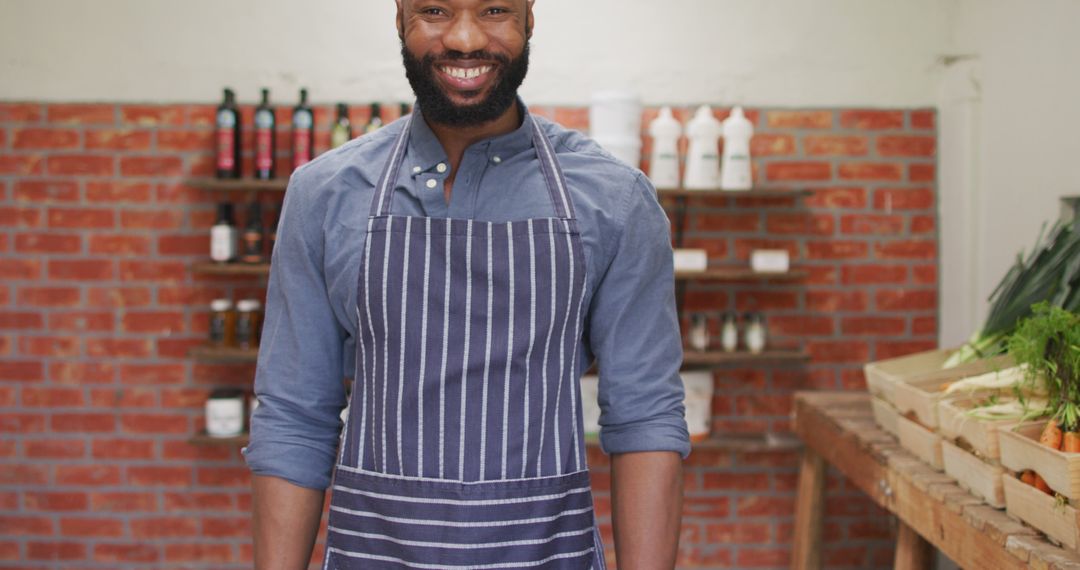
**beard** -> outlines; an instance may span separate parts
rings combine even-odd
[[[517,99],[517,90],[524,81],[528,69],[529,47],[527,42],[521,55],[513,59],[506,56],[482,52],[464,53],[452,51],[436,56],[432,54],[417,59],[402,42],[402,55],[407,77],[425,119],[435,123],[449,126],[468,127],[478,126],[493,121],[503,115]],[[437,83],[435,64],[436,59],[442,60],[477,59],[498,62],[497,75],[488,94],[481,102],[465,105],[458,105],[451,101]],[[465,92],[465,96],[475,96],[477,92]]]

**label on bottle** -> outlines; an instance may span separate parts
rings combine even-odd
[[[273,116],[270,111],[263,110],[256,113],[255,120],[256,127],[255,140],[255,163],[257,171],[266,171],[273,169],[273,155],[274,151],[272,138]]]
[[[218,112],[216,120],[218,129],[217,136],[217,166],[218,170],[232,170],[236,167],[235,160],[234,135],[235,137],[235,118],[232,112],[223,109]]]
[[[295,128],[293,138],[293,168],[296,169],[310,161],[312,157],[310,142],[310,129]]]
[[[335,125],[331,133],[331,148],[336,148],[345,144],[349,139],[349,133],[347,128],[342,125]]]
[[[223,344],[225,341],[226,329],[226,318],[224,312],[212,312],[209,324],[209,338],[211,343],[219,345]]]
[[[248,263],[258,263],[262,261],[262,234],[257,231],[245,231],[242,236],[242,247],[241,260]]]
[[[238,345],[243,348],[249,348],[255,345],[255,323],[252,313],[247,311],[243,311],[238,314],[236,333],[236,341]]]
[[[237,239],[237,232],[235,227],[227,225],[216,225],[211,228],[211,260],[218,262],[227,262],[232,260],[236,257]]]

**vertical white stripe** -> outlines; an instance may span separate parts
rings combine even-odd
[[[547,374],[551,340],[555,326],[556,312],[555,306],[556,300],[557,276],[557,269],[555,257],[555,243],[553,221],[548,218],[548,226],[550,261],[550,287],[551,291],[550,308],[550,316],[543,359],[542,384],[542,399],[540,433],[536,475],[542,476],[542,458],[544,447],[543,443],[547,415],[548,391],[548,381]],[[555,444],[556,458],[559,454],[559,443],[556,438]]]
[[[443,317],[444,319],[442,337],[443,341],[442,360],[440,383],[440,407],[439,442],[439,479],[444,478],[445,434],[445,417],[446,409],[445,400],[449,329],[451,272],[451,239],[452,221],[448,218],[446,222],[444,266],[445,281],[444,292]]]
[[[411,224],[413,217],[406,217],[406,226],[403,238],[405,250],[404,252],[401,299],[400,326],[401,330],[399,352],[399,373],[397,385],[398,389],[396,413],[397,457],[399,469],[399,474],[404,475],[403,456],[402,418],[403,391],[405,380],[405,350],[407,323],[407,308],[409,280],[409,261],[411,245]]]
[[[508,309],[507,348],[504,389],[502,433],[502,450],[501,479],[507,479],[507,464],[509,420],[509,398],[511,387],[510,380],[511,366],[513,358],[514,334],[514,316],[516,312],[513,237],[513,224],[508,222],[506,226],[507,230],[508,250],[509,305]]]
[[[564,216],[570,217],[570,209],[567,194],[554,156],[554,152],[546,135],[541,131],[539,135],[543,152],[550,168],[551,175],[555,179],[557,188],[559,189],[559,196],[563,204],[564,212]],[[533,127],[539,129],[538,125]]]
[[[367,419],[367,396],[368,384],[373,391],[376,374],[376,360],[375,339],[370,307],[371,292],[370,287],[370,259],[373,218],[368,219],[368,232],[365,238],[364,281],[364,301],[369,330],[372,336],[372,345],[373,365],[371,378],[366,381],[363,387],[363,408],[362,413],[360,446],[357,467],[363,467],[363,461],[366,441]],[[372,449],[374,453],[374,426],[372,426]],[[363,347],[363,332],[361,328],[359,336]],[[365,359],[364,364],[366,374],[366,353],[362,353]],[[374,410],[371,418],[374,423]],[[374,392],[371,398],[374,402]]]
[[[427,217],[425,223],[425,251],[423,289],[423,300],[421,332],[420,367],[417,385],[418,403],[417,462],[417,477],[424,477],[423,463],[424,455],[424,385],[426,365],[428,314],[431,242],[431,218]]]
[[[458,474],[459,480],[465,480],[464,473],[464,453],[465,445],[467,376],[469,368],[469,360],[471,328],[472,276],[471,256],[473,220],[469,219],[467,223],[466,242],[466,260],[465,264],[466,280],[466,302],[464,314],[465,323],[464,342],[464,351],[462,363],[462,373],[460,391],[459,426],[460,426],[458,452]]]
[[[571,405],[574,434],[573,438],[575,459],[575,470],[579,472],[582,468],[584,450],[581,447],[579,440],[584,436],[583,427],[578,428],[578,397],[580,389],[580,375],[578,371],[577,358],[578,349],[581,342],[581,313],[587,285],[588,272],[582,259],[583,271],[581,277],[581,285],[578,292],[578,301],[575,316],[575,327],[573,340],[573,349],[570,368],[572,383],[570,387],[572,400]],[[573,245],[571,237],[568,232],[567,237],[568,249],[572,252]],[[569,223],[565,223],[569,232]]]
[[[386,404],[388,383],[389,329],[387,302],[388,280],[388,264],[390,257],[389,253],[392,236],[392,227],[393,217],[389,216],[387,220],[386,237],[384,250],[382,284],[382,314],[384,333],[383,366],[382,409],[381,456],[381,471],[386,471],[386,431],[387,427],[386,412]]]
[[[534,237],[533,220],[528,218],[527,224],[529,243],[530,277],[530,296],[529,300],[530,314],[530,334],[525,362],[524,413],[521,478],[525,478],[529,444],[528,446],[530,423],[530,371],[532,351],[535,343],[536,329],[536,261]]]
[[[481,400],[481,435],[480,458],[480,480],[486,480],[486,467],[487,443],[486,432],[487,428],[489,376],[491,353],[492,317],[493,303],[493,277],[494,273],[492,243],[493,223],[487,222],[487,262],[486,266],[488,293],[487,300],[486,340],[482,395]]]
[[[377,214],[381,215],[383,211],[383,205],[389,193],[388,188],[390,184],[390,179],[397,169],[399,164],[404,145],[411,123],[411,118],[406,120],[403,126],[403,130],[399,135],[390,158],[389,166],[379,188]]]
[[[556,474],[563,474],[563,459],[561,455],[561,440],[559,415],[562,399],[561,395],[564,378],[567,374],[565,358],[566,332],[573,305],[572,303],[574,287],[574,254],[570,240],[570,235],[567,233],[569,271],[568,276],[568,289],[565,301],[566,309],[559,344],[559,374],[558,387],[556,393],[554,418],[553,422],[556,454]],[[576,449],[577,436],[575,423],[569,433]],[[571,387],[570,389],[572,399],[574,399],[574,391]],[[565,221],[560,221],[561,225],[565,226]],[[554,232],[552,236],[554,240]]]

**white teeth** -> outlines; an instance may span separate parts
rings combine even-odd
[[[475,78],[487,73],[492,69],[491,66],[483,66],[478,68],[470,68],[442,67],[441,70],[451,76],[456,78],[465,79]]]

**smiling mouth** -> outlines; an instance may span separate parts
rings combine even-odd
[[[439,66],[439,70],[449,76],[458,79],[476,79],[489,73],[493,68],[493,66],[487,65],[473,68],[465,68],[449,66]]]

